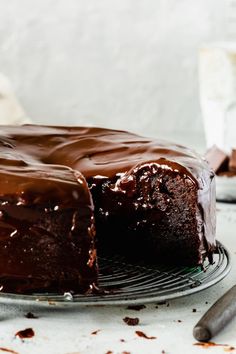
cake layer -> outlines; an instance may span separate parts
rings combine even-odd
[[[98,128],[80,127],[54,127],[28,125],[20,127],[4,126],[0,128],[0,171],[2,183],[0,188],[1,210],[7,216],[9,211],[4,209],[5,202],[24,209],[42,211],[42,216],[38,215],[33,223],[27,231],[27,243],[30,238],[33,246],[35,238],[31,228],[47,230],[42,220],[48,225],[57,225],[56,219],[60,220],[61,229],[52,232],[55,236],[52,243],[58,251],[53,259],[53,251],[48,254],[48,268],[52,270],[51,283],[59,277],[53,272],[54,264],[58,272],[71,269],[71,274],[79,274],[79,283],[75,282],[75,276],[69,277],[72,282],[71,290],[85,292],[96,279],[96,272],[93,221],[93,209],[90,195],[83,175],[87,180],[93,199],[99,251],[120,252],[131,258],[143,258],[156,263],[165,261],[169,263],[194,265],[201,264],[207,255],[210,260],[215,246],[215,192],[214,175],[206,162],[199,156],[186,148],[155,140],[144,138],[127,132]],[[36,266],[33,260],[34,251],[32,251],[32,272],[27,272],[31,265],[26,262],[27,266],[22,268],[21,278],[37,279],[39,275],[46,274],[46,270]],[[5,275],[3,264],[0,260],[0,274],[4,274],[4,279],[8,279],[5,284],[15,284],[13,267],[9,266]],[[17,246],[24,253],[24,243],[19,242],[25,230],[20,233],[16,227],[19,237]],[[9,241],[10,233],[1,232],[2,242]],[[71,239],[71,230],[74,230],[74,212],[77,216],[77,223]],[[74,237],[79,245],[76,250],[70,244],[74,245]],[[60,286],[51,285],[47,288],[59,290]],[[42,237],[42,244],[47,238],[47,232]],[[44,257],[42,248],[38,247],[39,253]],[[25,219],[18,227],[25,227]],[[10,220],[7,226],[11,229],[13,224]],[[65,248],[63,243],[65,239],[69,242]],[[13,245],[11,261],[14,261]],[[38,282],[39,288],[46,289],[42,285]],[[19,258],[15,256],[15,267]],[[8,262],[6,253],[4,263]],[[24,212],[19,209],[19,215]],[[75,255],[78,251],[78,261]]]

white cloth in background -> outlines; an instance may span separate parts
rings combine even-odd
[[[14,125],[30,123],[31,121],[18,101],[12,89],[10,82],[7,77],[0,73],[0,125]]]

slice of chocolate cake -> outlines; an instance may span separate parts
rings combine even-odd
[[[210,260],[215,246],[215,192],[214,175],[204,160],[184,147],[168,144],[164,142],[140,137],[127,132],[98,128],[54,127],[29,125],[20,127],[0,127],[0,168],[3,182],[0,188],[2,220],[0,227],[0,282],[3,286],[1,291],[27,292],[38,291],[61,291],[87,292],[97,280],[94,241],[93,213],[90,195],[82,175],[86,178],[93,200],[99,252],[119,252],[132,259],[142,259],[157,263],[165,262],[180,265],[199,265],[208,256]]]
[[[0,173],[0,287],[2,292],[30,293],[35,292],[56,292],[61,293],[69,291],[84,293],[92,290],[97,281],[96,253],[94,245],[94,234],[93,205],[85,179],[81,174],[63,166],[28,165],[22,161],[5,159],[5,169],[1,160]]]

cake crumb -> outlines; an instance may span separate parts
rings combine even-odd
[[[110,351],[110,350],[105,353],[107,354],[113,354],[113,351]]]
[[[35,334],[32,328],[26,328],[25,330],[21,330],[16,333],[15,336],[21,338],[21,339],[32,338]]]
[[[38,316],[35,315],[31,312],[27,312],[29,313],[25,314],[25,317],[29,319],[38,319]]]
[[[4,347],[0,347],[0,350],[4,352],[7,352],[13,354],[19,354],[19,353],[15,351]]]
[[[144,332],[140,331],[135,331],[136,334],[140,337],[147,339],[155,339],[158,337],[152,336],[147,336]]]
[[[194,312],[196,312],[198,311],[194,308],[193,307],[192,312],[196,313]]]
[[[218,344],[214,342],[197,342],[192,345],[199,346],[206,348],[207,348],[215,346],[226,347],[225,349],[230,347],[226,344]]]
[[[120,342],[125,342],[125,339],[120,339]]]
[[[139,318],[135,317],[137,318],[124,317],[126,318],[123,318],[123,321],[129,326],[135,326],[139,324]]]
[[[145,308],[146,308],[146,306],[142,304],[140,305],[130,305],[126,308],[129,310],[132,310],[139,311]]]
[[[102,330],[99,329],[97,330],[96,330],[92,332],[91,331],[91,335],[98,335],[96,334]]]
[[[227,345],[228,344],[220,344],[213,342],[196,342],[198,343],[194,343],[194,345],[203,347],[204,348],[214,347],[216,346],[221,347],[225,347],[223,348],[225,352],[231,352],[235,350],[235,347]]]

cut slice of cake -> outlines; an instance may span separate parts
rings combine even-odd
[[[0,287],[2,292],[26,293],[39,292],[56,292],[60,293],[69,292],[86,293],[92,291],[97,282],[97,275],[96,252],[94,242],[95,231],[93,213],[93,205],[86,181],[81,174],[63,166],[49,165],[30,165],[24,164],[19,170],[19,165],[14,164],[4,169],[0,165],[0,178],[1,182],[0,191]]]

